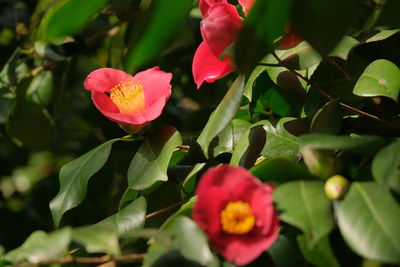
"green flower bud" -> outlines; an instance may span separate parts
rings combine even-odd
[[[333,200],[339,199],[343,197],[347,191],[347,190],[349,186],[349,181],[342,176],[340,175],[335,175],[331,177],[325,182],[324,188],[326,196],[330,199]]]

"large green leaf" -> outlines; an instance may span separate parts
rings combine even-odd
[[[137,190],[148,188],[158,181],[167,181],[168,179],[167,173],[168,164],[176,147],[182,144],[182,139],[178,131],[173,126],[163,126],[158,129],[157,132],[142,144],[131,161],[128,171],[128,184],[130,188]]]
[[[384,187],[373,182],[363,182],[365,183],[353,182],[343,201],[338,202],[335,208],[337,218],[340,231],[349,246],[358,254],[366,258],[388,263],[400,263],[400,230],[399,226],[400,216],[400,208],[398,203],[394,200],[389,191]]]
[[[400,193],[400,141],[397,141],[387,146],[382,149],[376,154],[372,163],[372,174],[375,180],[380,183],[386,185]]]
[[[297,237],[300,248],[304,257],[307,261],[315,266],[322,267],[340,267],[339,263],[335,257],[329,243],[329,239],[328,236],[323,238],[317,243],[313,249],[309,249],[307,245],[306,235],[301,235]]]
[[[70,228],[63,228],[63,229],[56,231],[52,233],[48,234],[40,230],[33,232],[20,247],[17,248],[4,255],[4,258],[14,263],[18,263],[23,261],[27,261],[33,263],[37,263],[48,260],[56,259],[66,254],[69,245],[71,240],[71,236],[72,232]]]
[[[305,0],[303,1],[294,1],[291,19],[292,19],[292,24],[296,32],[304,39],[310,43],[321,55],[325,56],[340,42],[350,27],[351,27],[356,23],[360,16],[359,0],[338,0],[334,1],[326,0]]]
[[[277,209],[282,212],[279,216],[281,220],[294,226],[302,230],[305,234],[307,238],[309,248],[311,249],[325,236],[332,230],[334,226],[333,217],[331,213],[331,206],[330,202],[326,197],[324,192],[323,183],[319,181],[293,181],[281,185],[274,191],[273,196],[274,202],[277,202]]]
[[[120,250],[118,240],[118,233],[112,229],[99,227],[86,226],[84,227],[80,227],[73,230],[72,237],[73,241],[77,242],[85,246],[86,251],[90,253],[107,253],[113,255],[120,255]]]
[[[136,41],[134,46],[130,48],[127,54],[125,64],[128,71],[131,71],[147,63],[160,53],[167,46],[174,36],[177,31],[183,26],[194,2],[190,0],[182,0],[173,4],[173,8],[171,8],[171,2],[167,1],[152,1],[152,4],[150,8],[150,16],[148,24],[139,40]]]
[[[205,266],[213,266],[215,261],[214,257],[207,243],[206,237],[204,234],[192,220],[187,217],[180,215],[177,216],[162,226],[163,231],[172,235],[171,243],[166,247],[156,243],[156,244],[150,247],[145,261],[144,266],[151,266],[159,257],[169,250],[177,250],[185,257],[190,260],[195,261]]]
[[[334,48],[329,54],[328,56],[338,57],[344,60],[347,60],[351,50],[361,43],[356,39],[352,37],[348,36],[344,36],[344,37]]]
[[[60,171],[60,190],[54,199],[50,203],[50,207],[55,225],[57,228],[64,213],[80,204],[86,196],[88,182],[91,176],[101,169],[108,159],[111,149],[113,143],[124,139],[118,138],[108,141],[93,149],[85,154],[63,166]]]
[[[45,15],[39,27],[39,34],[38,39],[48,41],[55,42],[62,41],[65,37],[73,35],[79,32],[91,19],[94,15],[104,7],[108,0],[87,0],[83,1],[79,0],[62,0],[49,9]]]
[[[353,92],[355,95],[368,97],[371,96],[385,96],[397,101],[400,90],[400,69],[393,63],[387,60],[383,59],[378,59],[369,64],[360,77],[355,86]]]
[[[339,106],[338,101],[332,100],[326,104],[320,109],[317,111],[312,120],[310,130],[311,133],[318,133],[335,134],[339,132],[341,128],[343,123],[341,106]]]
[[[355,154],[366,155],[374,154],[378,150],[384,145],[384,140],[377,136],[337,136],[325,134],[309,134],[301,136],[302,146],[301,144],[301,149],[310,149],[333,150],[338,150],[347,151]]]
[[[267,133],[266,143],[261,153],[263,156],[269,159],[277,158],[281,158],[286,159],[290,161],[296,161],[299,157],[299,153],[300,139],[288,132],[285,128],[285,123],[292,120],[291,118],[282,118],[275,127],[268,121],[265,122],[264,127]]]
[[[244,78],[241,74],[234,82],[225,96],[215,110],[210,116],[208,121],[200,135],[197,140],[197,141],[205,155],[208,156],[209,145],[214,138],[219,133],[229,124],[236,114],[236,113],[239,108],[241,101],[244,85]]]
[[[140,197],[125,207],[117,213],[103,220],[92,226],[94,228],[106,228],[111,229],[117,232],[119,237],[128,237],[135,232],[143,228],[145,223],[146,208],[147,208],[146,200],[142,197]]]
[[[295,245],[290,242],[285,236],[281,235],[278,238],[267,251],[268,254],[272,259],[276,267],[301,266],[302,264],[301,258],[299,252]]]

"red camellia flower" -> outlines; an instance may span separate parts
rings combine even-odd
[[[170,82],[173,74],[161,71],[157,66],[132,76],[122,71],[110,68],[102,68],[94,71],[89,74],[84,83],[84,87],[88,90],[92,92],[92,99],[98,110],[110,120],[118,123],[129,132],[136,132],[142,128],[149,122],[158,117],[161,113],[171,93],[171,86]]]
[[[222,59],[220,58],[223,52],[235,41],[242,26],[242,20],[237,11],[235,6],[228,3],[227,0],[200,0],[199,5],[203,17],[200,28],[203,37],[203,41],[197,49],[194,56],[192,69],[195,82],[198,89],[204,81],[209,82],[213,82],[229,73],[235,69],[230,60],[230,55],[224,55]],[[253,4],[254,0],[240,0],[239,2],[243,7],[246,14]]]
[[[197,200],[193,209],[193,218],[196,222],[206,233],[211,243],[218,252],[228,260],[238,265],[244,265],[249,263],[255,259],[264,251],[271,246],[278,236],[279,221],[272,202],[272,197],[273,187],[262,183],[254,177],[245,169],[241,167],[235,167],[227,165],[222,166],[208,170],[201,179],[197,188]]]

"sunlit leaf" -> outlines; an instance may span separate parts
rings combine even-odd
[[[57,228],[64,213],[80,204],[84,199],[86,195],[88,181],[93,175],[101,169],[108,159],[111,149],[113,143],[123,139],[117,138],[108,141],[93,149],[85,154],[63,166],[60,171],[60,191],[50,203],[50,207],[55,225]]]
[[[338,202],[335,208],[337,218],[340,231],[349,246],[358,254],[366,258],[388,263],[400,263],[400,229],[397,224],[400,220],[400,208],[397,202],[393,198],[388,190],[382,186],[372,182],[363,182],[365,183],[353,182],[349,191],[343,201]]]
[[[103,252],[108,253],[112,255],[116,255],[120,254],[118,239],[118,233],[111,229],[98,227],[86,226],[74,229],[73,228],[72,238],[74,241],[84,245],[87,252],[94,253],[99,253]]]
[[[283,221],[292,225],[298,228],[304,232],[307,238],[307,246],[311,249],[325,236],[332,230],[334,226],[333,217],[331,213],[331,206],[330,201],[326,198],[323,187],[323,183],[319,181],[294,181],[292,182],[285,183],[276,188],[273,194],[273,198],[277,205],[277,210],[281,212],[279,218]]]
[[[353,92],[355,95],[367,97],[376,96],[385,96],[397,101],[400,90],[400,69],[393,63],[387,60],[383,59],[379,59],[369,64],[360,77],[355,86]]]
[[[168,164],[176,147],[182,144],[182,139],[178,131],[173,126],[164,126],[159,128],[157,132],[144,142],[136,153],[131,162],[128,171],[128,184],[130,188],[137,190],[148,188],[158,181],[167,181],[168,179],[167,173]]]

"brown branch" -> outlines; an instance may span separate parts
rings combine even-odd
[[[167,207],[151,213],[145,216],[147,217],[144,218],[148,219],[152,218],[163,213],[173,209],[179,207],[186,202],[184,201],[180,201],[178,202],[173,204]]]
[[[112,257],[111,256],[89,257],[75,257],[70,255],[59,259],[43,261],[38,263],[23,263],[11,265],[6,265],[9,267],[27,267],[41,265],[63,264],[70,263],[93,264],[102,264],[110,262],[121,263],[134,262],[138,261],[143,260],[146,254],[143,253],[139,254],[130,254]]]
[[[276,54],[277,53],[272,53],[272,54],[281,66],[285,67],[286,69],[297,76],[302,79],[315,89],[324,97],[330,101],[335,100],[337,100],[336,99],[326,92],[319,87],[319,86],[309,79],[296,71],[286,67],[284,63]],[[400,126],[392,123],[372,114],[363,111],[349,105],[345,103],[338,101],[338,104],[349,110],[354,112],[361,116],[374,120],[388,126],[395,128],[400,128]]]
[[[332,59],[330,58],[328,58],[328,60],[332,66],[333,65],[339,72],[341,72],[346,79],[348,81],[352,83],[354,83],[354,81],[346,71],[345,69],[344,69]]]

